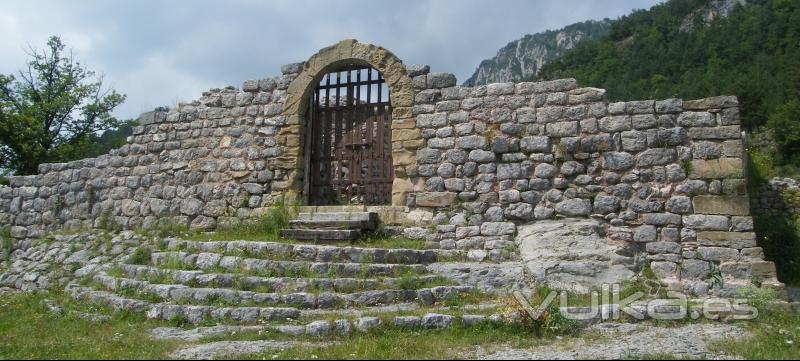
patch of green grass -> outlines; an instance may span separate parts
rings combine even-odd
[[[11,254],[13,250],[13,239],[11,236],[10,229],[7,227],[2,227],[0,230],[0,255],[4,260],[9,261]]]
[[[178,343],[153,340],[147,332],[150,328],[164,325],[158,322],[145,320],[143,315],[122,312],[112,314],[111,320],[104,322],[93,322],[75,317],[70,311],[75,310],[97,313],[103,311],[72,301],[69,297],[53,294],[17,294],[3,297],[0,301],[0,359],[163,359],[176,347]],[[49,312],[42,302],[45,298],[56,299],[65,310],[60,316]]]
[[[146,247],[138,247],[135,251],[133,255],[130,256],[127,261],[128,264],[139,265],[148,265],[151,261],[151,250]]]
[[[153,303],[159,303],[167,301],[162,297],[154,293],[139,289],[135,288],[124,287],[117,290],[116,293],[124,297],[136,299],[145,301]]]
[[[245,220],[218,227],[215,232],[191,232],[185,233],[186,238],[190,240],[201,241],[221,241],[238,240],[291,242],[291,240],[283,239],[280,235],[280,230],[287,228],[289,222],[296,214],[296,208],[281,202],[269,208],[260,217],[250,220]]]
[[[244,359],[393,359],[425,359],[464,358],[474,355],[475,348],[479,346],[489,346],[493,344],[501,344],[519,348],[532,347],[541,344],[543,340],[535,337],[527,330],[519,326],[491,323],[485,323],[470,327],[458,324],[445,330],[412,330],[390,327],[365,334],[357,333],[349,337],[333,337],[325,339],[336,343],[328,347],[295,347],[280,352],[270,351],[250,355],[238,356]]]
[[[745,359],[800,359],[800,314],[789,312],[771,303],[776,297],[776,293],[769,290],[753,288],[745,291],[742,295],[748,299],[751,305],[755,306],[759,311],[758,317],[753,320],[739,322],[738,325],[745,327],[752,335],[744,340],[724,340],[710,344],[710,349],[717,352],[729,354],[741,357]]]
[[[373,234],[368,234],[357,240],[348,244],[356,247],[375,248],[423,250],[427,248],[424,240],[395,236],[378,233],[371,233]]]
[[[160,270],[160,269],[148,274],[146,278],[147,282],[154,284],[170,284],[175,283],[175,277],[173,272],[168,270]]]
[[[109,276],[117,278],[122,278],[126,276],[125,272],[118,266],[114,265],[116,266],[113,266],[105,272],[109,275]]]

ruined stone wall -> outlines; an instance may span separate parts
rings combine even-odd
[[[518,224],[560,217],[590,217],[606,221],[608,242],[622,244],[632,253],[643,252],[657,276],[699,293],[708,291],[710,277],[716,273],[730,284],[776,283],[773,263],[763,261],[763,251],[756,246],[744,177],[742,136],[740,132],[738,102],[735,97],[718,97],[692,101],[673,100],[608,103],[603,89],[579,88],[572,79],[538,83],[494,84],[472,88],[459,87],[431,88],[418,77],[413,79],[418,88],[414,110],[423,143],[417,152],[417,168],[408,171],[415,191],[409,205],[433,210],[426,215],[436,224],[441,248],[481,248],[488,257],[502,253],[511,243]]]
[[[751,195],[751,210],[757,214],[774,215],[800,215],[800,183],[796,179],[788,178],[773,178],[769,182],[759,185],[758,190]]]
[[[127,145],[96,158],[56,164],[41,164],[38,175],[11,177],[9,187],[0,187],[0,223],[7,225],[15,238],[34,237],[47,230],[100,227],[128,229],[151,228],[160,223],[188,225],[196,229],[212,229],[220,223],[247,217],[274,202],[275,198],[287,190],[287,175],[280,163],[279,130],[287,123],[281,112],[287,88],[298,72],[298,63],[283,67],[283,75],[244,83],[241,91],[231,87],[209,90],[197,101],[181,105],[167,112],[151,112],[143,114]]]
[[[408,235],[426,237],[434,247],[469,249],[473,260],[500,259],[513,250],[517,226],[546,219],[593,218],[602,223],[609,244],[613,244],[626,256],[636,255],[648,260],[654,272],[677,287],[703,294],[716,276],[730,285],[761,283],[777,285],[773,263],[765,261],[755,241],[745,185],[738,102],[734,96],[688,101],[677,99],[609,103],[603,89],[579,88],[574,79],[529,83],[501,83],[475,87],[459,87],[453,74],[429,72],[428,66],[405,66],[384,49],[350,40],[322,50],[307,62],[283,66],[282,76],[244,82],[241,91],[231,87],[208,91],[198,100],[165,112],[144,113],[128,145],[101,157],[62,164],[43,164],[39,176],[11,177],[11,187],[0,187],[0,220],[16,238],[39,236],[44,230],[115,225],[125,229],[153,227],[157,222],[177,223],[203,230],[248,217],[284,196],[296,193],[302,201],[303,97],[330,65],[355,57],[386,72],[393,103],[393,160],[396,176],[393,186],[393,209],[399,209],[405,222],[422,226],[406,228]]]

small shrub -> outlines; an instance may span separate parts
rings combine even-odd
[[[579,325],[576,321],[568,319],[561,314],[558,302],[552,302],[536,319],[531,315],[522,304],[512,297],[501,301],[505,306],[504,316],[508,319],[518,320],[516,321],[524,329],[538,337],[574,334],[579,330]],[[540,304],[551,290],[546,287],[542,287],[534,292],[531,296],[530,302],[532,306]]]
[[[151,260],[151,252],[149,248],[143,247],[139,247],[135,250],[134,254],[130,256],[127,263],[137,265],[146,265],[150,264]]]
[[[110,232],[117,232],[123,229],[122,227],[116,223],[111,213],[111,210],[107,210],[102,212],[98,219],[98,228]]]
[[[681,168],[687,177],[691,173],[693,169],[693,165],[691,160],[683,160],[681,164]]]
[[[191,324],[189,320],[185,315],[181,314],[177,314],[170,319],[169,322],[173,327],[178,327],[182,328],[190,325]]]
[[[0,252],[5,260],[9,260],[13,249],[13,239],[11,236],[10,229],[7,227],[2,227],[0,230]]]

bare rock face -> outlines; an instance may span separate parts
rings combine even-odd
[[[605,283],[620,283],[634,277],[638,270],[637,245],[610,244],[604,234],[604,228],[598,221],[590,219],[563,219],[561,220],[543,220],[530,224],[517,227],[518,233],[515,241],[519,247],[521,257],[527,271],[537,284],[545,284],[554,289],[567,290],[584,293]]]
[[[607,20],[601,21],[590,21],[572,24],[560,30],[544,32],[525,36],[508,44],[497,52],[494,58],[483,60],[472,76],[463,85],[470,86],[507,82],[518,82],[535,76],[544,65],[560,55],[565,51],[574,48],[579,42],[598,38],[606,33],[611,25]]]

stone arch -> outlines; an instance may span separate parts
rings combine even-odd
[[[407,193],[411,191],[413,185],[407,178],[407,167],[416,165],[415,152],[421,138],[421,132],[417,129],[412,110],[414,99],[414,91],[411,80],[401,60],[383,47],[360,43],[352,38],[320,50],[303,63],[301,71],[288,87],[282,115],[286,117],[287,125],[280,130],[278,141],[282,149],[282,155],[279,162],[288,173],[288,184],[283,188],[298,192],[302,191],[305,165],[304,157],[305,129],[305,116],[311,95],[319,82],[326,73],[346,63],[356,63],[370,66],[382,74],[389,89],[392,106],[392,151],[395,179],[392,188],[392,206],[404,206]]]

